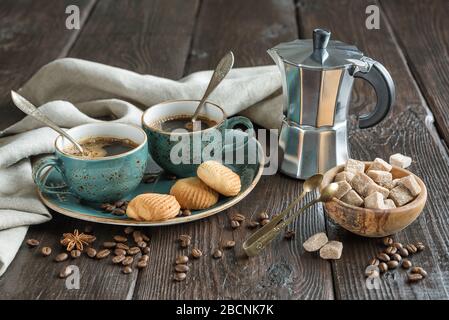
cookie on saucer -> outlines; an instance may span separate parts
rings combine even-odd
[[[170,219],[176,217],[179,213],[181,208],[175,197],[171,195],[152,193],[147,193],[145,194],[141,194],[132,199],[128,205],[126,212],[128,217],[139,221],[161,221]]]
[[[174,196],[179,203],[182,209],[197,210],[205,209],[210,207],[216,204],[219,197],[218,193],[213,190],[200,180],[196,177],[192,177],[188,178],[180,179],[171,187],[170,194]]]
[[[198,167],[197,172],[198,177],[207,185],[214,190],[221,194],[225,196],[235,196],[240,192],[241,188],[241,183],[240,176],[235,173],[227,167],[216,161],[211,160],[203,163]]]

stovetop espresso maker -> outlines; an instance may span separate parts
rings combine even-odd
[[[305,179],[317,173],[323,173],[334,166],[345,163],[348,158],[347,121],[348,108],[353,84],[355,78],[361,78],[367,81],[374,87],[377,97],[377,103],[374,110],[370,113],[359,117],[359,128],[366,128],[376,125],[387,115],[394,101],[395,89],[393,81],[388,71],[378,62],[366,57],[354,46],[338,41],[329,41],[331,32],[321,29],[314,29],[313,34],[313,39],[305,40],[296,40],[286,43],[282,43],[267,51],[279,67],[282,77],[284,118],[279,138],[279,144],[281,151],[281,172],[296,178]]]

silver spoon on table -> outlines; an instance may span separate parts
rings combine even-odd
[[[72,143],[81,154],[85,154],[83,149],[76,140],[63,130],[57,125],[43,114],[30,102],[25,98],[16,92],[11,90],[11,96],[12,100],[16,106],[25,113],[48,126],[49,127],[65,137]]]
[[[234,63],[234,56],[232,52],[233,51],[229,51],[220,61],[216,67],[207,88],[194,113],[191,119],[191,123],[186,123],[186,129],[191,130],[194,128],[194,124],[201,110],[207,99],[210,95],[222,81],[232,68]]]
[[[281,231],[297,217],[306,210],[317,203],[322,202],[327,202],[333,199],[338,189],[338,185],[335,183],[331,183],[322,190],[320,196],[309,203],[286,219],[275,226],[268,231],[263,233],[262,235],[256,233],[249,237],[243,244],[243,248],[245,252],[249,257],[254,256],[258,254],[274,239],[278,236]]]

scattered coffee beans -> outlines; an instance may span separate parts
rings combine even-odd
[[[178,256],[175,261],[176,264],[186,264],[189,260],[189,258],[187,256],[183,255],[182,256]]]
[[[125,228],[124,231],[125,234],[128,235],[132,234],[134,232],[134,228],[129,226]]]
[[[68,254],[66,253],[61,253],[57,255],[54,260],[57,262],[62,262],[68,259]]]
[[[183,248],[187,248],[191,243],[191,236],[183,234],[184,235],[180,235],[179,238],[180,246]]]
[[[175,270],[176,272],[180,272],[185,273],[189,271],[190,269],[187,265],[183,264],[178,264],[175,266]]]
[[[402,268],[407,269],[411,268],[412,266],[412,262],[408,259],[404,259],[402,262]]]
[[[215,251],[214,249],[213,256],[215,259],[219,259],[222,258],[223,254],[223,253],[220,249],[216,249]]]
[[[127,266],[131,265],[134,261],[134,258],[131,256],[127,256],[126,258],[125,256],[125,260],[124,258],[122,262],[121,262],[123,266]]]
[[[125,260],[126,256],[124,255],[117,255],[113,257],[112,260],[113,263],[116,264],[122,263]]]
[[[390,256],[392,260],[394,260],[398,262],[401,262],[402,258],[402,256],[397,253],[394,254]]]
[[[133,238],[135,243],[137,243],[144,240],[142,235],[140,231],[137,230],[133,232]]]
[[[234,247],[236,243],[234,242],[236,241],[228,240],[230,241],[226,241],[224,245],[225,248],[229,249]]]
[[[98,259],[103,259],[110,255],[111,251],[108,249],[104,249],[97,252],[96,257]]]
[[[245,221],[245,216],[241,215],[243,214],[236,213],[234,214],[233,215],[231,219],[237,221],[241,223],[241,222]]]
[[[418,252],[420,252],[424,250],[425,249],[425,245],[421,242],[417,242],[415,246],[416,246]]]
[[[393,243],[393,246],[397,248],[398,250],[403,248],[403,245],[400,243],[397,242]]]
[[[51,256],[52,250],[50,247],[43,247],[41,250],[42,255],[45,257],[49,256],[50,254]]]
[[[378,266],[380,262],[377,258],[374,258],[370,260],[368,265],[377,266]]]
[[[291,230],[287,230],[284,235],[284,237],[286,240],[290,240],[294,238],[295,234],[295,231]]]
[[[391,260],[387,262],[388,269],[396,269],[398,267],[399,263],[400,262],[393,260]]]
[[[119,235],[115,235],[117,236],[114,236],[114,241],[116,242],[123,243],[127,242],[127,238],[123,236]]]
[[[137,246],[142,249],[147,247],[147,243],[144,241],[140,241],[142,242],[137,243]]]
[[[240,228],[240,223],[238,221],[234,220],[232,220],[231,223],[231,227],[234,229],[238,228],[239,226]]]
[[[146,235],[142,233],[140,234],[141,236],[143,241],[148,242],[150,241],[150,238]]]
[[[412,273],[408,275],[408,278],[409,282],[417,282],[423,279],[423,276],[420,274],[416,273]]]
[[[202,256],[202,251],[196,248],[193,248],[191,254],[193,258],[198,259]]]
[[[379,253],[377,257],[380,261],[387,262],[391,260],[389,256],[385,253]]]
[[[416,246],[412,244],[409,244],[405,246],[405,250],[406,248],[409,254],[413,254],[417,253],[418,250]]]
[[[131,247],[127,252],[128,255],[135,255],[141,252],[139,247],[135,246],[137,247]]]
[[[257,228],[260,224],[259,222],[251,220],[251,222],[250,220],[247,224],[247,227],[251,229]]]
[[[386,263],[385,262],[381,262],[378,267],[381,273],[383,273],[387,271],[388,269],[388,267]]]
[[[422,267],[414,267],[411,269],[411,273],[416,274],[420,274],[423,278],[427,277],[428,274],[427,273]]]
[[[148,261],[140,259],[137,264],[137,268],[142,269],[147,267],[148,265]]]
[[[132,268],[130,266],[126,266],[122,269],[122,273],[127,274],[133,273],[132,272]]]
[[[144,248],[143,247],[142,252],[144,254],[149,254],[150,252],[150,250],[148,246]]]
[[[399,251],[398,252],[404,259],[404,257],[408,257],[409,255],[409,253],[407,249],[405,248],[401,248],[397,250]]]
[[[174,280],[177,281],[184,281],[186,278],[186,273],[178,272],[177,271],[174,275]]]
[[[193,213],[189,210],[187,209],[184,210],[183,209],[181,215],[185,217],[193,215],[191,214]]]
[[[104,242],[103,245],[104,248],[111,249],[115,247],[116,247],[117,243],[116,242],[112,242],[111,241],[107,242]]]
[[[34,239],[28,239],[27,241],[26,239],[26,244],[31,248],[39,246],[40,242],[38,240]]]
[[[117,243],[116,248],[116,249],[129,250],[129,246],[123,243]]]
[[[397,248],[393,246],[390,246],[386,248],[384,252],[389,255],[392,255],[396,253],[397,252]]]
[[[86,254],[91,258],[94,258],[96,256],[97,252],[94,248],[90,247],[89,246],[86,250]]]
[[[115,255],[119,256],[121,255],[125,256],[127,254],[127,250],[121,249],[115,249],[114,252]]]
[[[384,237],[382,241],[385,246],[391,246],[394,242],[394,240],[390,237]]]
[[[145,254],[141,256],[140,260],[142,260],[148,262],[149,260],[149,256]]]
[[[270,220],[268,219],[263,219],[265,220],[261,220],[260,223],[261,226],[264,226],[270,222]]]
[[[71,257],[74,259],[79,258],[81,255],[81,251],[76,249],[74,251],[73,249],[70,253]]]
[[[260,221],[264,220],[269,219],[269,215],[265,212],[261,212],[258,217],[258,218]]]

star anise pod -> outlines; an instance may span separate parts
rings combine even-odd
[[[81,251],[83,251],[84,245],[88,245],[92,243],[96,240],[95,236],[82,233],[80,233],[76,228],[73,233],[64,233],[62,238],[60,242],[63,246],[66,246],[66,251],[71,251],[75,248]]]

